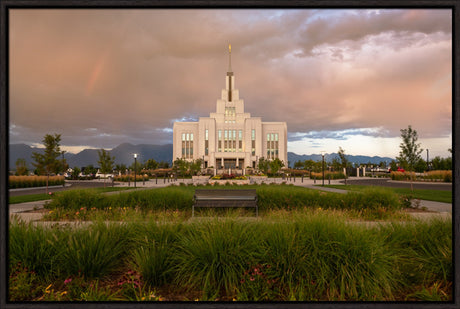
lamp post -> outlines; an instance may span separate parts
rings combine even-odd
[[[322,186],[324,186],[325,172],[324,163],[325,165],[325,151],[321,151],[322,157]]]
[[[135,152],[134,157],[135,162],[134,167],[134,186],[136,189],[136,178],[137,162],[137,155]]]
[[[430,170],[429,159],[429,149],[426,149],[427,155],[427,162],[426,160],[427,164],[427,170],[429,171]]]

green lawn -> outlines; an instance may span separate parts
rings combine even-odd
[[[30,202],[45,200],[51,199],[50,198],[50,196],[46,194],[42,193],[43,194],[34,194],[18,196],[13,196],[9,197],[9,204],[14,204]]]
[[[389,189],[400,195],[407,195],[411,194],[416,199],[435,201],[439,202],[452,203],[452,191],[433,190],[419,189],[414,189],[412,192],[411,189],[405,188],[399,188],[383,187]],[[371,186],[359,185],[325,185],[325,187],[340,189],[351,191],[361,191]]]
[[[14,204],[30,202],[46,200],[50,199],[50,196],[44,193],[40,193],[42,194],[33,194],[18,196],[10,196],[9,199],[9,204]],[[89,190],[94,190],[101,193],[105,192],[122,191],[131,189],[135,189],[134,188],[128,187],[108,187],[104,188],[100,188],[88,189]]]

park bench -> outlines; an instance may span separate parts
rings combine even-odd
[[[212,190],[204,189],[196,189],[194,197],[194,203],[192,207],[192,218],[194,215],[194,211],[196,207],[216,208],[255,208],[256,212],[256,216],[258,216],[257,195],[255,189],[234,190],[230,189],[216,189]]]

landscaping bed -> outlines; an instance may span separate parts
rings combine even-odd
[[[242,301],[283,301],[352,300],[361,301],[450,300],[452,279],[452,221],[434,220],[429,222],[395,223],[372,227],[347,224],[343,217],[322,211],[309,212],[278,210],[273,211],[262,220],[242,220],[238,218],[214,218],[189,221],[148,221],[110,224],[102,221],[87,226],[47,227],[14,221],[10,222],[9,261],[9,293],[11,301],[67,301],[71,300],[104,301],[124,300],[133,301],[194,301],[199,300]]]
[[[202,212],[198,218],[191,219],[191,207],[196,186],[181,185],[148,190],[123,192],[108,196],[94,190],[72,190],[55,194],[51,203],[46,206],[44,220],[77,222],[69,225],[51,225],[29,224],[11,219],[9,234],[9,295],[11,301],[197,301],[287,301],[348,300],[365,301],[452,300],[452,220],[435,219],[427,222],[409,220],[399,196],[390,190],[372,188],[360,193],[337,194],[287,185],[243,186],[258,190],[260,218],[246,217],[244,210],[228,211],[211,210]],[[350,223],[364,220],[378,221],[371,226]],[[215,188],[237,189],[242,187],[226,185]],[[93,224],[78,224],[89,220]],[[197,186],[209,189],[215,186]]]

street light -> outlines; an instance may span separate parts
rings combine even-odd
[[[134,186],[136,189],[136,178],[137,162],[137,155],[135,152],[134,157],[135,162],[134,169],[134,177],[135,175],[134,180]]]
[[[322,186],[324,186],[325,172],[324,168],[325,158],[325,151],[321,151],[322,159]]]
[[[427,164],[427,170],[429,171],[430,170],[429,157],[429,149],[426,149],[427,155],[427,162],[426,160]]]

